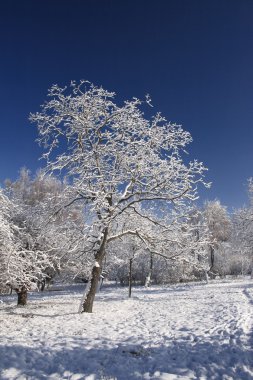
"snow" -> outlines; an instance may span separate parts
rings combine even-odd
[[[76,286],[60,291],[50,291],[42,293],[33,293],[29,295],[29,305],[23,309],[15,306],[16,296],[1,296],[0,309],[0,379],[16,380],[35,379],[104,380],[115,379],[120,380],[159,379],[163,380],[188,379],[210,380],[215,379],[229,380],[240,379],[253,379],[253,334],[252,330],[253,316],[253,280],[245,279],[240,281],[215,282],[165,286],[139,287],[133,288],[133,299],[127,299],[127,288],[105,286],[97,296],[93,313],[78,314],[78,307],[84,287]]]

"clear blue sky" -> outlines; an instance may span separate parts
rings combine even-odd
[[[53,84],[66,85],[72,80],[86,79],[109,90],[116,91],[120,98],[143,97],[147,92],[151,95],[155,111],[161,111],[168,120],[181,124],[192,134],[194,141],[189,147],[190,155],[202,161],[209,169],[207,179],[213,182],[211,190],[201,192],[201,200],[218,198],[230,208],[240,206],[247,201],[246,186],[247,179],[253,174],[253,0],[247,0],[13,0],[5,0],[0,3],[0,36],[1,46],[0,73],[0,121],[1,125],[0,146],[0,184],[7,177],[15,179],[21,166],[26,166],[33,171],[44,163],[38,160],[42,152],[35,142],[37,131],[28,121],[29,112],[37,111],[46,98],[47,89]]]

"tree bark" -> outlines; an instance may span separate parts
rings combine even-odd
[[[101,265],[105,255],[105,247],[107,240],[108,232],[108,228],[105,228],[103,238],[101,245],[99,249],[95,255],[95,265],[93,266],[89,282],[89,285],[85,291],[85,295],[83,303],[81,312],[85,312],[92,313],[94,301],[102,269]]]
[[[28,293],[26,288],[27,287],[23,286],[17,289],[16,290],[18,296],[18,300],[17,305],[20,306],[25,306],[27,303],[27,297]]]
[[[210,267],[208,271],[208,275],[209,275],[211,279],[215,279],[215,276],[213,272],[211,272],[214,266],[214,262],[215,256],[214,258],[215,251],[212,245],[210,245]]]
[[[153,269],[153,255],[154,254],[150,253],[150,263],[149,272],[146,278],[145,285],[145,287],[149,287],[151,282],[152,275]]]
[[[210,270],[213,268],[214,264],[214,249],[211,245],[210,250],[210,256],[211,266]]]
[[[46,283],[46,279],[43,279],[39,284],[39,289],[40,291],[44,291],[45,289]]]
[[[89,283],[89,287],[88,287],[86,296],[82,306],[82,312],[85,312],[92,313],[94,300],[95,298],[96,292],[98,285],[101,271],[101,267],[95,264],[92,269],[91,279],[90,279]]]
[[[133,258],[130,258],[129,263],[129,298],[131,298],[132,288],[132,266]]]

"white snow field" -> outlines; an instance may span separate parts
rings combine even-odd
[[[230,282],[218,282],[207,284],[195,284],[145,288],[137,287],[133,289],[133,299],[127,299],[127,288],[105,286],[97,296],[93,314],[77,314],[81,295],[80,287],[69,288],[62,291],[53,291],[41,293],[33,293],[29,295],[29,305],[25,308],[16,308],[16,296],[1,296],[0,309],[0,379],[37,379],[104,380],[115,379],[119,380],[156,379],[168,380],[181,379],[224,379],[253,379],[253,280],[242,280]]]

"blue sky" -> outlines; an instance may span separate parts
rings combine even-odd
[[[29,112],[37,111],[46,98],[47,90],[54,83],[64,85],[73,80],[86,79],[118,94],[119,101],[134,96],[142,98],[149,92],[156,112],[160,111],[170,121],[179,123],[192,134],[194,141],[189,148],[190,157],[203,161],[208,168],[207,179],[213,183],[211,190],[200,190],[201,200],[217,198],[230,208],[242,206],[247,200],[247,179],[253,175],[253,16],[253,0],[53,0],[9,0],[0,3],[0,36],[1,46],[0,73],[0,120],[1,126],[0,149],[0,184],[7,178],[15,179],[21,166],[25,166],[34,171],[44,163],[38,160],[42,153],[35,141],[38,132],[28,121]]]

